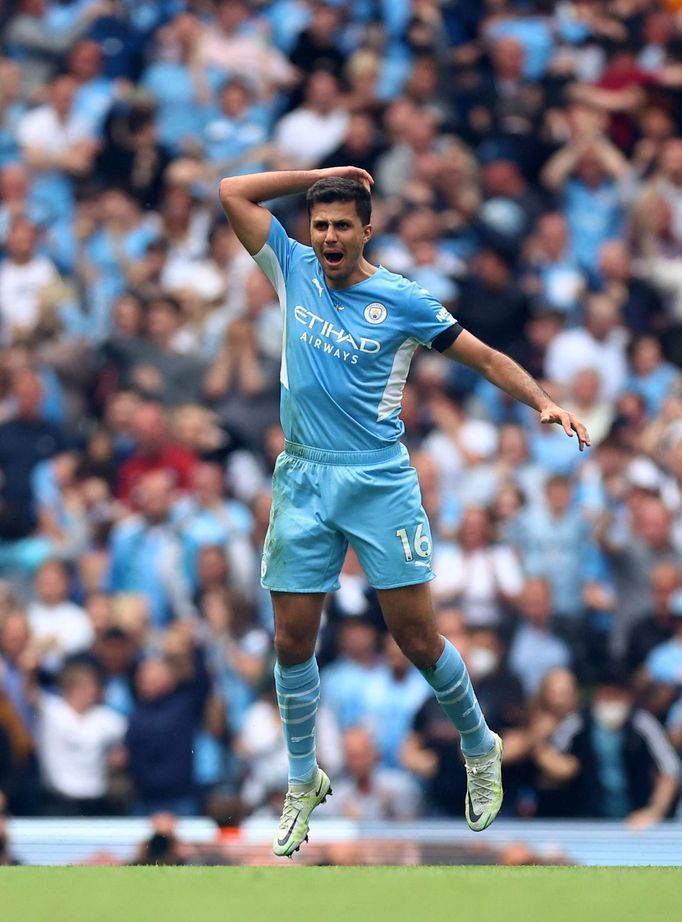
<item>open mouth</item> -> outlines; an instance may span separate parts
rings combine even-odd
[[[338,265],[343,259],[343,253],[338,251],[327,251],[323,254],[326,262],[332,265]]]

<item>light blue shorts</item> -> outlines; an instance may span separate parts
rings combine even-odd
[[[434,578],[431,556],[432,544],[429,523],[422,505],[417,473],[410,464],[407,449],[400,443],[378,451],[362,452],[327,452],[287,442],[284,452],[278,457],[273,477],[273,502],[264,548],[260,582],[265,589],[286,592],[328,592],[339,588],[339,575],[349,544],[354,548],[371,586],[377,589],[395,588],[429,581]]]

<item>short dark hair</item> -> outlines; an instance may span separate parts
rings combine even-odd
[[[309,216],[314,206],[319,203],[346,202],[354,202],[359,216],[364,226],[371,222],[371,195],[367,188],[359,181],[340,177],[329,177],[317,181],[308,190],[306,200]]]

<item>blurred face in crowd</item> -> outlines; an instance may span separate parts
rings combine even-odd
[[[576,170],[578,178],[589,188],[595,189],[601,185],[605,178],[605,172],[600,158],[596,152],[589,149],[582,154],[578,161]]]
[[[628,282],[631,276],[631,262],[629,249],[625,241],[615,240],[604,242],[599,252],[599,263],[602,274],[606,280],[611,281]]]
[[[561,719],[578,709],[579,699],[576,678],[570,670],[563,668],[558,668],[550,671],[545,677],[541,686],[540,697],[545,708],[557,718]]]
[[[549,479],[546,485],[546,496],[548,505],[553,515],[558,516],[564,514],[570,506],[573,494],[573,487],[569,479],[561,476],[556,476]]]
[[[357,112],[352,115],[349,124],[348,130],[344,142],[346,149],[351,153],[359,155],[364,155],[370,152],[373,148],[376,137],[376,130],[374,120],[364,112]]]
[[[172,338],[178,330],[181,322],[181,312],[178,304],[166,298],[159,298],[150,302],[147,309],[147,336],[158,346],[163,349],[168,347]]]
[[[653,549],[666,549],[669,545],[671,514],[660,500],[653,497],[645,497],[637,507],[636,514],[635,529],[638,535]]]
[[[633,700],[629,690],[618,685],[605,684],[596,686],[593,695],[591,710],[594,720],[604,728],[613,731],[620,731],[625,724],[632,708]]]
[[[573,401],[581,408],[589,408],[595,405],[598,401],[600,396],[602,385],[602,380],[600,375],[596,369],[588,368],[580,371],[576,374],[571,385],[571,393]]]
[[[106,410],[106,421],[108,426],[115,434],[132,432],[134,426],[133,421],[137,411],[141,404],[140,398],[133,391],[119,391],[112,394],[107,403]]]
[[[499,435],[499,455],[502,460],[509,464],[514,465],[522,464],[528,460],[528,447],[526,434],[522,427],[514,424],[505,424],[500,428]]]
[[[223,112],[230,118],[235,119],[241,116],[249,107],[251,100],[250,92],[245,84],[236,80],[230,80],[223,88],[220,95],[220,102]]]
[[[650,579],[654,610],[656,614],[665,618],[669,617],[669,605],[672,594],[682,587],[682,570],[670,563],[663,563],[658,565],[652,570]]]
[[[136,491],[136,498],[141,511],[150,525],[161,524],[167,520],[172,505],[173,493],[173,478],[165,471],[155,471],[144,476],[140,481]]]
[[[212,505],[222,499],[223,493],[223,473],[221,468],[218,464],[200,463],[193,469],[191,476],[191,485],[192,493],[200,504],[207,506]]]
[[[533,578],[527,581],[522,591],[519,601],[519,609],[525,620],[533,627],[540,630],[548,628],[552,612],[552,589],[545,579]]]
[[[140,300],[133,295],[127,294],[120,297],[114,305],[114,324],[117,336],[128,338],[134,338],[142,335],[144,328],[144,312]]]
[[[362,664],[367,664],[373,661],[377,650],[377,630],[373,626],[355,618],[348,618],[340,624],[338,644],[341,656]]]
[[[536,236],[547,258],[552,261],[557,261],[562,257],[566,249],[568,240],[568,233],[565,219],[561,214],[554,212],[540,216],[536,226]]]
[[[113,605],[111,597],[103,593],[94,593],[89,595],[86,601],[85,608],[87,614],[96,634],[100,635],[113,626]]]
[[[481,175],[484,188],[489,197],[514,197],[524,184],[518,165],[509,160],[498,159],[488,164],[483,167]]]
[[[474,629],[470,635],[470,643],[467,660],[467,664],[474,679],[482,680],[492,676],[498,669],[503,659],[503,643],[498,633],[492,629]]]
[[[646,376],[652,373],[660,366],[663,359],[660,343],[654,336],[643,336],[635,341],[632,351],[632,367],[635,374],[642,376]]]
[[[464,511],[459,530],[459,539],[464,551],[471,551],[484,548],[489,544],[491,536],[491,529],[488,515],[485,510],[479,507],[470,507]]]
[[[475,271],[480,279],[488,288],[497,289],[505,288],[509,284],[510,274],[509,265],[501,255],[491,248],[484,248],[478,252],[474,258],[473,263]]]
[[[327,3],[318,3],[313,6],[311,19],[307,29],[315,39],[316,43],[320,45],[328,44],[333,44],[337,38],[336,33],[341,23],[341,10],[337,7]]]
[[[164,697],[172,692],[176,686],[174,675],[169,665],[165,660],[158,658],[152,658],[142,662],[138,668],[135,679],[135,688],[140,698],[146,701],[152,701]]]
[[[76,81],[73,77],[64,75],[54,79],[51,90],[51,102],[59,117],[63,120],[67,118],[71,111],[73,100],[77,87]]]
[[[228,573],[228,566],[224,548],[218,545],[209,545],[201,548],[198,555],[197,566],[198,582],[202,588],[213,586],[224,587],[227,581]]]
[[[339,100],[339,89],[337,80],[330,72],[320,70],[313,73],[309,78],[305,94],[306,107],[311,109],[321,115],[329,114],[337,107]]]
[[[56,605],[64,601],[68,596],[69,580],[65,569],[62,564],[55,561],[51,561],[42,565],[37,574],[35,584],[36,592],[41,602],[48,605]]]
[[[0,199],[6,205],[13,202],[24,202],[28,193],[29,183],[28,173],[23,165],[19,164],[9,164],[0,170]]]
[[[365,730],[357,727],[348,730],[344,735],[344,755],[347,772],[354,779],[361,782],[368,779],[377,760],[377,753],[371,737]]]
[[[249,16],[248,4],[240,0],[218,0],[215,6],[215,14],[221,29],[226,34],[230,34],[237,30],[242,24],[246,22]]]
[[[70,73],[82,82],[91,80],[100,74],[102,61],[102,51],[100,46],[97,42],[90,40],[82,40],[75,45],[70,53],[68,62]]]
[[[502,80],[517,81],[522,78],[525,59],[525,54],[522,44],[514,38],[506,37],[496,42],[492,49],[492,59],[493,67],[498,78]]]
[[[587,300],[586,307],[586,326],[594,338],[600,341],[604,340],[612,330],[616,328],[620,321],[620,314],[619,309],[610,296],[602,295],[594,295]]]
[[[39,376],[32,370],[21,370],[14,375],[12,381],[12,395],[16,403],[16,417],[23,419],[35,419],[40,416],[44,393],[43,386]]]
[[[65,669],[61,684],[65,700],[78,713],[82,714],[92,709],[99,702],[101,695],[101,687],[95,670],[86,666],[70,666]]]
[[[135,658],[135,645],[131,637],[119,628],[114,627],[107,631],[102,638],[97,650],[102,667],[109,676],[124,675],[128,672]]]
[[[19,219],[13,223],[7,237],[6,246],[8,255],[13,262],[22,265],[28,263],[33,257],[38,238],[36,227],[27,221]]]
[[[160,405],[151,403],[143,403],[136,406],[132,415],[131,423],[132,433],[140,453],[154,454],[162,448],[167,441],[167,429],[164,411]]]
[[[15,662],[27,647],[30,639],[30,631],[26,616],[20,612],[10,612],[0,623],[0,652],[11,662]]]
[[[667,140],[671,138],[675,135],[675,122],[670,113],[666,109],[656,106],[647,106],[640,116],[639,123],[641,134],[646,138],[659,142]]]

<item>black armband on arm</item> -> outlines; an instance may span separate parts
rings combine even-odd
[[[442,353],[453,344],[463,329],[463,327],[456,320],[455,323],[438,335],[431,343],[431,347],[437,351]]]

